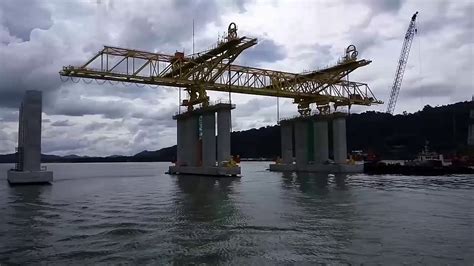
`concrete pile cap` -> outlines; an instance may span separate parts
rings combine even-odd
[[[182,118],[185,118],[190,116],[199,115],[210,112],[216,112],[220,110],[231,110],[236,108],[235,104],[219,103],[218,104],[206,106],[207,107],[203,107],[190,111],[189,111],[179,114],[174,115],[173,118],[175,120]]]
[[[326,114],[328,115],[317,114],[309,116],[301,116],[283,120],[282,119],[279,123],[281,124],[290,123],[298,121],[323,121],[330,120],[338,118],[343,118],[347,117],[347,113],[339,112],[334,112],[336,113]]]

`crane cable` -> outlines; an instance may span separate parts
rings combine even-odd
[[[421,78],[422,72],[422,65],[421,48],[421,39],[420,37],[416,38],[418,39],[419,49],[419,74]],[[417,26],[417,35],[419,31],[419,23]]]
[[[277,124],[281,123],[280,122],[280,118],[279,103],[279,96],[277,96]]]

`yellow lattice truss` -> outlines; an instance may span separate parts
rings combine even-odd
[[[360,67],[370,64],[370,60],[358,60],[356,48],[352,45],[347,48],[346,53],[335,65],[327,68],[304,73],[292,73],[231,64],[244,50],[257,44],[257,38],[238,37],[235,24],[231,23],[227,37],[210,50],[186,56],[181,51],[172,55],[106,46],[82,66],[66,66],[60,72],[60,76],[115,81],[185,88],[190,97],[182,103],[192,109],[195,104],[202,104],[206,105],[209,101],[206,91],[217,91],[288,98],[293,99],[302,115],[308,115],[310,111],[309,105],[315,103],[321,110],[331,102],[336,106],[353,105],[367,105],[383,103],[376,99],[367,84],[358,82],[347,81],[348,74]]]

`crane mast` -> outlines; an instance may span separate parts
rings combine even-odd
[[[410,50],[413,38],[417,31],[415,23],[418,12],[416,12],[412,17],[406,33],[403,45],[396,72],[394,81],[392,87],[389,101],[387,109],[387,113],[393,114],[398,97],[405,69],[407,63]]]

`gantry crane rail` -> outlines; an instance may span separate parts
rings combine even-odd
[[[357,60],[356,56],[348,54],[334,66],[306,73],[293,73],[232,64],[236,57],[246,49],[256,44],[258,39],[243,37],[239,38],[234,34],[229,34],[227,40],[219,43],[216,47],[205,52],[187,56],[179,52],[172,55],[108,46],[104,46],[102,50],[80,67],[70,66],[65,67],[59,72],[61,76],[154,85],[186,88],[191,98],[182,103],[190,108],[196,104],[209,102],[206,90],[288,98],[293,98],[301,114],[307,114],[310,110],[308,104],[327,105],[332,101],[336,106],[347,105],[367,105],[383,103],[376,99],[367,84],[345,80],[348,74],[360,67],[370,64],[370,60]]]

